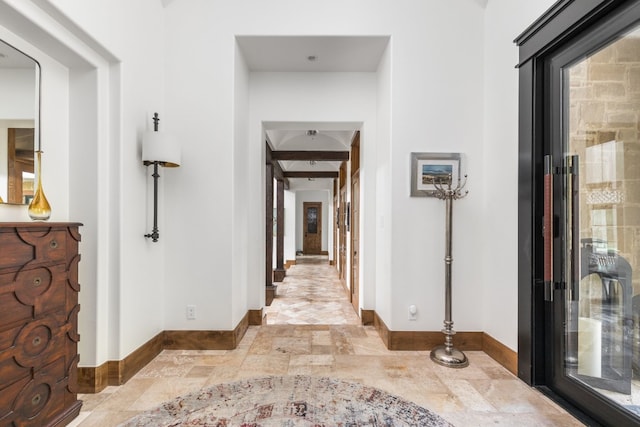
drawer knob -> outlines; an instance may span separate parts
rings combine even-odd
[[[31,402],[33,406],[37,406],[40,402],[42,398],[40,394],[38,393],[32,397]]]
[[[49,248],[56,249],[58,246],[58,242],[56,240],[52,240],[49,245],[51,247]]]
[[[36,287],[41,285],[42,284],[42,280],[41,277],[35,277],[33,280],[33,285],[36,286]]]

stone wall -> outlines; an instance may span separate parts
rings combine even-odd
[[[631,263],[633,271],[634,295],[640,293],[640,142],[638,138],[640,130],[640,31],[634,35],[625,37],[570,67],[568,74],[570,99],[569,124],[570,145],[567,150],[569,154],[578,154],[580,159],[580,234],[582,238],[591,236],[595,239],[606,240],[609,247],[614,248]]]

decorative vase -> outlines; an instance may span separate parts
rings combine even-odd
[[[45,221],[49,219],[51,214],[51,208],[42,188],[41,171],[41,157],[42,151],[36,151],[37,159],[37,181],[35,194],[29,205],[28,210],[29,215],[32,220],[36,220]]]

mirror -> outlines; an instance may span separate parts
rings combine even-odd
[[[38,63],[32,58],[4,42],[0,39],[0,203],[13,204],[28,204],[33,197],[34,189],[34,150],[39,146],[39,108],[40,68]]]

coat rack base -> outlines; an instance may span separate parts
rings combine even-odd
[[[463,368],[469,366],[469,361],[464,353],[454,348],[449,349],[444,345],[433,348],[430,354],[430,357],[434,362],[447,367],[458,368]]]

